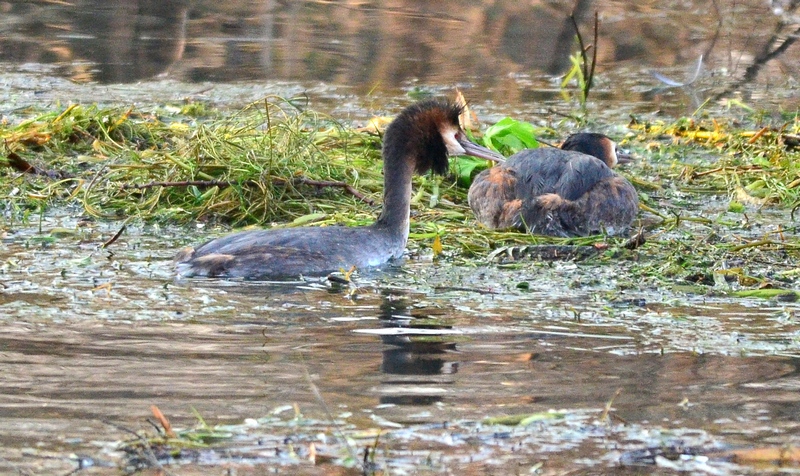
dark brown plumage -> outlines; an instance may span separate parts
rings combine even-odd
[[[602,134],[581,133],[570,136],[560,148],[541,148],[522,151],[509,158],[506,162],[484,171],[476,177],[469,191],[469,203],[478,221],[485,226],[494,229],[515,228],[537,234],[556,236],[582,236],[599,233],[622,234],[627,232],[638,211],[638,197],[634,188],[627,180],[611,170],[621,157],[617,154],[615,142]]]

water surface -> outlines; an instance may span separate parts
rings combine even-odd
[[[221,2],[172,0],[139,2],[83,0],[76,2],[13,2],[4,4],[0,27],[0,64],[8,71],[28,70],[33,65],[46,66],[45,72],[77,81],[115,84],[166,79],[207,85],[210,98],[214,98],[213,84],[254,81],[267,89],[276,82],[298,83],[309,89],[322,84],[337,87],[339,106],[349,95],[395,97],[413,89],[450,91],[457,85],[474,101],[513,106],[517,113],[530,113],[532,108],[562,102],[558,78],[572,66],[568,56],[578,50],[574,27],[567,17],[574,11],[586,45],[592,45],[594,12],[601,18],[597,49],[597,75],[594,102],[616,109],[624,103],[625,113],[662,111],[687,115],[705,101],[744,103],[756,108],[797,108],[796,88],[800,50],[796,46],[798,2],[732,1],[626,1],[532,2],[316,2],[241,1]],[[688,88],[668,88],[651,74],[655,70],[681,83],[693,80],[700,59],[703,63],[696,81]]]
[[[24,223],[3,221],[0,234],[0,473],[65,474],[85,465],[89,474],[118,474],[141,463],[117,443],[155,434],[150,407],[156,404],[178,429],[198,427],[198,418],[229,433],[206,448],[185,451],[175,474],[238,473],[357,474],[365,448],[376,446],[375,469],[389,473],[527,474],[541,465],[543,473],[730,474],[797,471],[795,467],[737,465],[730,461],[730,448],[798,446],[798,303],[732,298],[725,280],[698,294],[681,282],[670,288],[657,280],[634,281],[635,269],[650,258],[644,252],[628,260],[499,263],[412,257],[399,269],[359,276],[356,289],[323,282],[281,284],[174,279],[170,263],[174,250],[224,231],[133,225],[108,250],[100,247],[122,225],[81,219],[81,210],[61,209]],[[33,2],[0,2],[0,116],[14,118],[75,102],[142,107],[200,100],[232,109],[268,95],[307,96],[310,105],[348,121],[395,111],[412,96],[462,89],[487,123],[506,114],[551,125],[576,109],[575,97],[563,96],[560,81],[574,49],[569,2],[181,2]],[[701,104],[734,115],[753,107],[782,123],[798,106],[796,83],[800,54],[793,43],[798,5],[726,0],[719,2],[579,2],[576,15],[589,43],[593,11],[599,10],[598,75],[589,106],[590,116],[621,136],[632,114],[656,117],[690,114]],[[655,230],[663,247],[687,232],[755,240],[792,221],[787,209],[748,210],[756,226],[687,223],[676,231]],[[727,196],[684,196],[674,208],[730,221]],[[774,276],[797,267],[791,254],[757,265],[759,275]],[[496,423],[492,418],[520,414],[558,415],[523,426]],[[690,81],[702,56],[700,74],[690,86],[666,88],[653,70],[680,82]],[[710,160],[699,153],[686,162]]]
[[[172,279],[169,249],[187,239],[169,229],[132,229],[108,250],[100,250],[98,237],[113,233],[111,225],[94,225],[54,246],[37,243],[35,231],[8,233],[0,249],[2,294],[0,422],[5,469],[47,474],[77,468],[76,453],[96,465],[94,471],[116,473],[114,466],[126,461],[113,442],[132,438],[127,431],[155,431],[145,422],[155,404],[181,429],[196,426],[195,411],[211,424],[231,424],[248,429],[239,439],[217,443],[227,450],[202,457],[188,471],[214,464],[248,470],[279,467],[318,471],[304,462],[304,443],[316,441],[320,455],[340,461],[348,455],[332,429],[338,425],[351,435],[383,428],[377,461],[382,469],[427,468],[434,472],[491,468],[502,472],[543,463],[549,471],[559,472],[639,460],[636,451],[668,445],[696,446],[698,451],[796,443],[797,405],[796,305],[668,293],[646,286],[631,290],[617,267],[569,263],[535,263],[510,271],[490,264],[477,269],[411,260],[400,270],[364,275],[356,293],[323,283],[281,284]],[[532,427],[493,429],[480,424],[487,417],[562,411],[568,418]],[[719,458],[710,464],[717,471],[747,472]],[[286,427],[297,410],[313,424]],[[597,420],[613,397],[611,422]],[[286,438],[294,439],[298,456],[289,458]],[[353,448],[360,456],[374,434]],[[73,223],[53,217],[43,227]],[[522,281],[531,283],[527,290],[515,286]]]

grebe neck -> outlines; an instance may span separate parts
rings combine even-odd
[[[409,232],[410,212],[410,205],[412,193],[412,178],[414,171],[414,162],[404,157],[397,157],[385,156],[384,161],[384,190],[382,211],[374,226],[390,230],[393,234],[402,236],[403,242],[407,240]],[[386,148],[386,152],[392,152],[393,148]]]

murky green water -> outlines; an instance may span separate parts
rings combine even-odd
[[[80,211],[61,209],[27,223],[1,223],[0,259],[0,473],[65,474],[84,466],[78,474],[107,474],[170,463],[173,474],[360,474],[365,448],[376,447],[373,469],[391,474],[572,474],[750,474],[799,472],[796,468],[731,463],[730,448],[800,446],[799,306],[794,302],[730,298],[724,279],[698,294],[681,279],[672,287],[631,277],[649,258],[643,251],[636,259],[465,265],[459,260],[412,257],[399,269],[357,277],[357,288],[336,287],[325,281],[281,284],[174,279],[170,263],[176,248],[208,239],[217,230],[132,226],[111,247],[100,249],[121,224],[79,221]],[[30,112],[75,102],[146,106],[194,100],[234,109],[266,95],[308,95],[311,106],[347,120],[361,120],[417,90],[447,93],[460,86],[487,123],[506,114],[543,123],[559,122],[576,104],[563,98],[555,74],[564,70],[555,36],[571,4],[522,5],[518,2],[400,2],[392,5],[345,2],[140,2],[135,13],[128,2],[0,2],[0,115],[13,120]],[[589,107],[590,115],[622,135],[631,114],[687,114],[705,101],[716,110],[739,114],[741,102],[776,116],[797,109],[798,47],[790,46],[745,82],[746,69],[779,38],[790,38],[796,7],[779,16],[762,2],[674,3],[586,2],[582,24],[587,29],[593,8],[602,11],[600,76]],[[198,427],[196,413],[222,434],[206,448],[186,448],[177,462],[164,453],[125,453],[117,443],[155,434],[150,407],[156,404],[177,429]],[[791,223],[788,209],[747,210],[754,225],[684,224],[676,230],[655,229],[663,247],[682,233],[734,235],[741,240],[756,239]],[[673,208],[695,215],[737,221],[742,217],[727,215],[727,198],[677,195]],[[651,68],[681,81],[704,54],[704,73],[692,87],[664,89]],[[791,257],[755,264],[754,274],[774,276],[797,267]],[[519,414],[538,414],[528,425],[501,424],[486,419]],[[714,262],[709,267],[728,268],[738,263]],[[658,221],[643,212],[645,225]]]

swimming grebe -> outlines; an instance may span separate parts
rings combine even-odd
[[[537,234],[555,236],[584,236],[603,232],[613,235],[625,234],[635,217],[638,209],[638,196],[633,186],[625,179],[611,170],[618,162],[627,161],[628,157],[617,153],[615,142],[603,134],[589,133],[572,134],[559,148],[543,148],[524,150],[514,155],[505,162],[482,172],[476,177],[468,193],[469,204],[479,222],[490,229],[515,228]]]
[[[405,108],[390,124],[384,133],[383,155],[384,189],[382,213],[373,225],[361,227],[310,227],[249,231],[237,233],[208,242],[197,248],[185,248],[174,258],[179,276],[239,277],[257,279],[323,275],[340,269],[361,268],[381,265],[403,254],[408,236],[413,173],[422,174],[430,170],[441,175],[448,171],[448,155],[469,155],[496,161],[504,160],[501,155],[469,141],[459,125],[459,116],[463,108],[447,101],[427,100]]]

